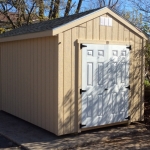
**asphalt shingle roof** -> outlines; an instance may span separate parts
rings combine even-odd
[[[82,17],[94,12],[95,11],[96,11],[101,8],[97,8],[99,9],[95,9],[91,10],[76,14],[68,16],[55,19],[51,20],[45,21],[42,22],[29,25],[25,25],[21,27],[4,33],[0,35],[0,38],[13,36],[25,34],[39,32],[53,29],[66,24]]]
[[[31,33],[41,32],[44,31],[51,30],[60,26],[64,25],[68,23],[76,20],[92,13],[101,9],[103,8],[98,8],[96,9],[95,9],[83,12],[77,14],[71,15],[64,17],[59,18],[51,20],[49,20],[33,24],[27,25],[25,25],[19,28],[6,32],[2,34],[0,34],[0,38],[10,37],[20,35]],[[143,31],[139,29],[139,28],[134,25],[129,21],[121,16],[116,10],[109,8],[109,9],[118,15],[132,25],[140,31],[142,32]]]

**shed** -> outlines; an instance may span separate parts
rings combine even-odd
[[[69,16],[25,26],[19,28],[0,35],[0,71],[1,69],[0,80],[1,90],[0,97],[0,109],[11,114],[47,130],[57,135],[63,135],[78,132],[95,128],[137,121],[142,121],[144,118],[144,62],[143,48],[148,37],[144,33],[129,22],[120,16],[115,11],[106,7],[101,9],[96,9]]]

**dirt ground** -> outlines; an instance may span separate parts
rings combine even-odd
[[[145,102],[145,109],[144,118],[144,122],[139,122],[140,125],[141,123],[141,128],[145,128],[145,126],[147,130],[142,132],[134,133],[134,132],[131,134],[127,134],[123,136],[116,136],[104,142],[100,142],[94,143],[87,145],[82,146],[84,147],[80,147],[72,149],[73,150],[121,150],[132,150],[136,149],[145,150],[150,150],[150,99],[147,99]],[[13,142],[1,135],[0,136],[0,150],[11,150],[16,149],[23,150],[23,148]]]
[[[133,150],[137,149],[144,150],[149,150],[150,148],[150,134],[145,132],[143,133],[141,133],[129,135],[121,137],[117,137],[107,141],[103,142],[101,142],[85,146],[86,147],[79,147],[75,149],[78,150]]]
[[[145,101],[144,105],[145,110],[144,111],[144,122],[141,122],[142,126],[145,127],[146,127],[147,131],[139,133],[135,133],[131,134],[121,137],[114,137],[113,139],[103,142],[95,143],[90,145],[86,145],[83,147],[79,147],[74,150],[78,150],[111,150],[133,150],[137,149],[144,150],[150,150],[150,98],[147,98]]]

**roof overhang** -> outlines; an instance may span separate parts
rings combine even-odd
[[[0,42],[4,42],[20,40],[35,38],[50,36],[54,36],[58,35],[58,34],[70,29],[74,27],[84,23],[88,21],[98,17],[105,14],[109,14],[113,17],[120,21],[123,24],[129,28],[134,32],[145,39],[148,40],[148,38],[144,33],[134,26],[114,12],[108,8],[106,7],[103,8],[98,10],[93,12],[94,13],[91,13],[73,21],[66,24],[58,27],[51,30],[50,30],[39,32],[32,33],[19,35],[15,36],[7,37],[0,38]]]
[[[38,32],[32,33],[19,35],[15,36],[6,37],[0,38],[0,42],[4,42],[13,41],[22,40],[36,38],[44,37],[48,36],[52,36],[52,30],[46,30],[48,31]]]

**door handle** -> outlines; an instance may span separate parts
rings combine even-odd
[[[82,94],[82,92],[86,92],[88,90],[84,90],[80,89],[80,94]]]
[[[108,90],[106,87],[105,91]]]

